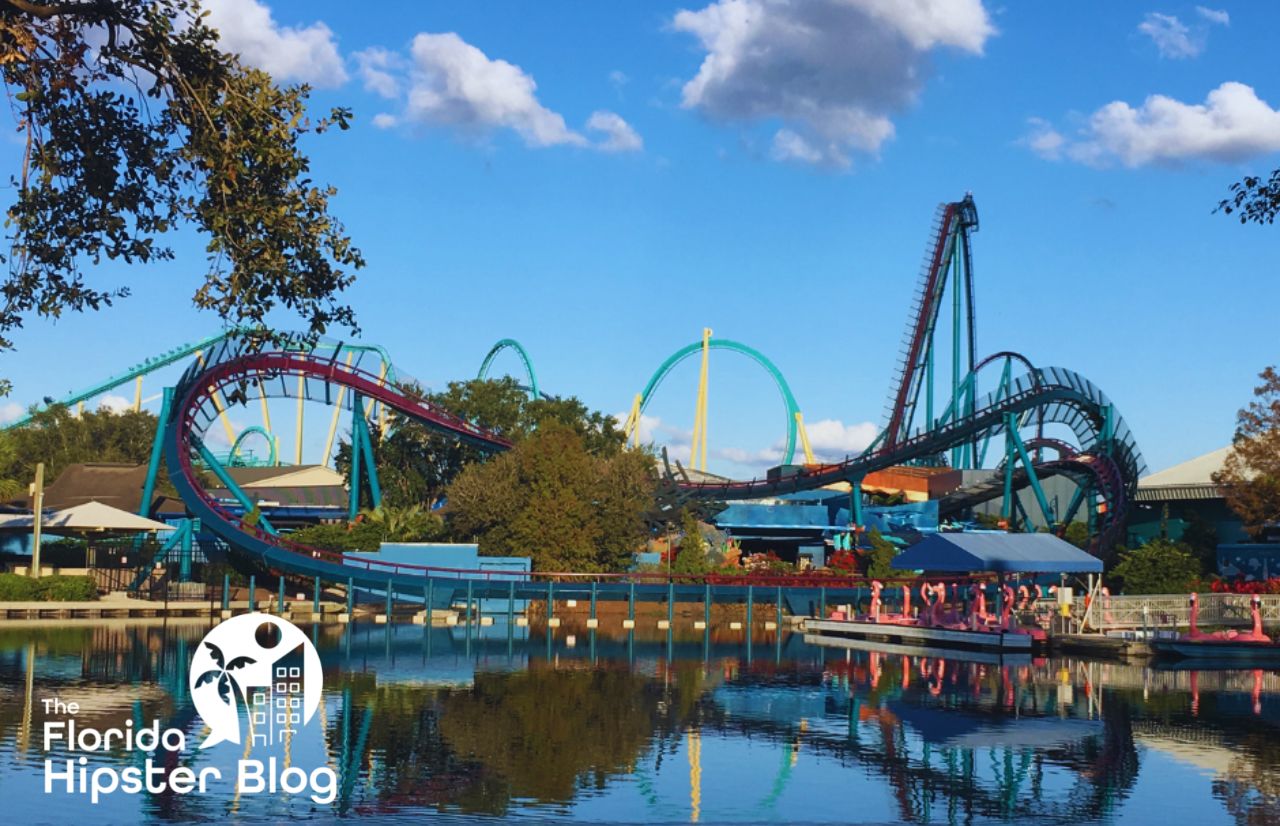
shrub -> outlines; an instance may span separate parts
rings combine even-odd
[[[853,551],[840,550],[828,558],[826,565],[829,570],[844,575],[855,575],[861,572],[861,564],[859,558]]]
[[[361,520],[355,523],[322,523],[309,526],[292,532],[286,538],[301,545],[322,550],[338,552],[350,552],[354,551],[375,552],[380,549],[383,538],[382,526]]]
[[[27,577],[9,573],[2,573],[0,577],[0,601],[10,602],[31,601],[36,600],[35,591],[36,580]]]
[[[1119,562],[1111,572],[1111,576],[1121,581],[1124,594],[1167,594],[1186,593],[1199,578],[1200,565],[1185,546],[1163,539],[1155,539],[1134,550],[1121,550]]]
[[[90,601],[97,599],[97,589],[93,579],[87,576],[50,576],[36,580],[38,599],[45,601]]]
[[[97,599],[97,590],[92,578],[85,576],[67,576],[59,575],[43,577],[38,579],[12,574],[0,574],[0,601],[9,602],[38,601],[88,601]]]
[[[882,537],[878,530],[872,528],[868,538],[870,549],[868,556],[867,576],[876,579],[882,579],[915,576],[913,571],[899,570],[892,568],[892,562],[899,552],[897,546]]]

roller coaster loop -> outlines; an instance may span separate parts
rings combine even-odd
[[[245,428],[240,432],[232,446],[228,455],[228,464],[233,465],[243,464],[244,460],[240,456],[241,447],[247,438],[254,435],[259,436],[266,440],[269,450],[267,465],[274,466],[277,462],[277,450],[276,439],[263,427],[254,425]]]
[[[798,431],[798,417],[800,409],[786,379],[774,363],[762,353],[754,348],[733,340],[720,338],[709,338],[708,345],[710,349],[728,350],[748,357],[763,367],[773,380],[782,399],[786,418],[786,440],[782,463],[791,464],[794,460]],[[629,435],[638,425],[638,414],[642,413],[665,378],[680,362],[702,351],[703,341],[696,341],[678,350],[665,360],[651,377],[639,396],[638,403],[624,429]]]
[[[477,374],[477,379],[487,379],[492,363],[496,356],[505,349],[511,349],[515,351],[523,364],[528,380],[528,385],[524,388],[533,400],[539,399],[541,395],[536,375],[532,361],[526,349],[515,339],[506,338],[497,342],[486,355]]]

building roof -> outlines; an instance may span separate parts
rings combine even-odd
[[[1103,567],[1101,560],[1052,534],[1042,533],[1013,534],[995,533],[948,533],[931,535],[894,558],[892,564],[894,568],[948,572],[1045,573],[1100,573]]]
[[[240,488],[251,500],[263,505],[292,507],[329,507],[346,508],[348,504],[348,491],[340,485],[319,486],[307,485],[292,487],[283,487],[251,485]],[[229,499],[233,498],[229,490],[219,486],[211,491],[213,496],[220,499]]]
[[[226,468],[227,472],[237,484],[243,488],[290,488],[324,486],[343,486],[346,480],[339,472],[323,465],[300,465],[296,466],[234,467]]]
[[[147,466],[121,463],[79,463],[66,466],[54,481],[45,486],[43,504],[45,508],[62,509],[92,501],[97,501],[134,514],[140,510],[142,490],[146,478]]]
[[[1145,477],[1139,481],[1136,500],[1140,502],[1186,500],[1219,499],[1222,495],[1219,485],[1213,484],[1212,475],[1222,469],[1224,463],[1232,448],[1228,446],[1210,452]]]
[[[1177,485],[1212,484],[1212,474],[1221,470],[1226,459],[1232,448],[1227,446],[1194,458],[1156,473],[1150,474],[1139,481],[1139,488]]]

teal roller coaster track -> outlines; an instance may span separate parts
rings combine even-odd
[[[722,500],[759,498],[849,482],[856,521],[860,521],[861,483],[868,474],[902,464],[943,464],[962,469],[981,469],[998,456],[994,478],[958,491],[942,503],[946,512],[1003,496],[1005,518],[1014,519],[1023,505],[1013,492],[1030,487],[1048,525],[1064,526],[1084,508],[1098,538],[1094,550],[1100,552],[1116,540],[1144,464],[1134,439],[1109,398],[1080,374],[1063,368],[1038,368],[1018,353],[1000,352],[982,360],[976,357],[971,234],[978,226],[976,207],[968,198],[941,207],[912,314],[884,431],[865,451],[838,462],[804,466],[793,473],[743,481],[692,482],[672,479],[670,486],[680,498]],[[636,589],[699,594],[714,583],[542,574],[524,577],[388,563],[298,546],[277,535],[205,446],[206,432],[227,406],[270,397],[319,401],[350,413],[352,425],[352,504],[365,484],[375,504],[381,500],[370,437],[369,411],[390,408],[441,433],[494,452],[508,447],[506,441],[410,392],[380,348],[326,341],[307,345],[232,331],[178,348],[62,401],[72,405],[200,352],[163,403],[152,477],[162,454],[170,477],[193,517],[235,547],[276,572],[411,594],[427,602],[444,600],[464,586],[476,596],[528,595],[557,586],[582,596],[635,599]],[[729,339],[710,339],[710,347],[737,352],[762,365],[777,385],[787,417],[786,463],[794,456],[798,403],[780,370],[758,350]],[[513,339],[502,339],[487,353],[478,375],[487,376],[498,353],[512,349],[523,363],[533,399],[541,394],[528,352]],[[1041,488],[1042,477],[1063,475],[1077,482],[1077,492],[1065,511],[1056,514]],[[255,522],[234,516],[204,488],[197,468],[209,468]],[[935,399],[935,337],[950,342],[950,393]],[[676,364],[701,350],[701,342],[683,347],[661,364],[643,390],[642,408]],[[999,372],[993,388],[981,393],[980,380]],[[949,297],[951,329],[945,330]],[[1064,436],[1046,435],[1046,426]],[[433,598],[433,583],[443,583]]]

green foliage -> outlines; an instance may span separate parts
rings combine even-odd
[[[85,576],[50,575],[36,579],[14,574],[0,573],[0,602],[47,601],[91,601],[97,599],[97,590],[92,578]]]
[[[892,493],[888,493],[877,491],[869,491],[865,495],[869,503],[876,506],[892,506],[901,505],[907,503],[907,499],[905,491],[898,490]]]
[[[288,535],[289,540],[312,548],[337,552],[349,552],[353,551],[374,552],[379,551],[383,538],[383,532],[380,526],[367,522],[358,522],[353,524],[341,523],[321,523],[297,530]]]
[[[1092,538],[1089,532],[1087,523],[1080,521],[1073,521],[1066,526],[1062,538],[1066,541],[1083,550],[1087,550],[1092,542]]]
[[[418,505],[403,507],[386,505],[363,514],[366,522],[381,529],[383,541],[407,543],[433,541],[439,539],[444,533],[443,521],[440,516]]]
[[[682,515],[682,535],[672,567],[672,572],[684,574],[703,574],[709,572],[713,566],[708,554],[708,543],[702,535],[700,524],[693,513],[687,510]]]
[[[979,512],[974,514],[974,523],[984,529],[998,529],[1002,520],[999,515]]]
[[[455,539],[478,542],[481,554],[530,556],[536,570],[623,571],[630,566],[635,550],[646,540],[644,515],[653,507],[656,483],[648,455],[624,450],[610,455],[592,454],[577,431],[556,421],[548,421],[509,451],[483,464],[468,465],[447,490],[449,528]]]
[[[1275,366],[1268,366],[1259,375],[1261,382],[1254,390],[1254,400],[1238,412],[1232,447],[1220,470],[1212,474],[1212,481],[1221,487],[1227,504],[1242,520],[1247,531],[1259,539],[1266,527],[1280,519],[1280,373]]]
[[[51,483],[68,465],[89,462],[140,464],[148,462],[156,428],[156,417],[148,412],[113,412],[109,410],[88,411],[77,417],[64,406],[56,405],[34,413],[31,422],[23,427],[0,432],[0,488],[11,497],[25,495],[28,483],[33,479],[36,463],[45,462],[45,484]],[[168,490],[167,478],[162,472],[159,490]]]
[[[335,189],[313,183],[309,161],[298,145],[305,136],[348,126],[351,111],[337,108],[318,122],[306,117],[307,86],[277,86],[266,73],[242,66],[236,56],[222,51],[196,0],[110,0],[45,4],[8,0],[0,5],[0,66],[18,132],[27,141],[22,163],[12,182],[14,202],[8,209],[9,272],[3,287],[6,299],[0,314],[0,350],[13,346],[7,334],[31,314],[55,318],[65,311],[95,310],[129,294],[125,288],[90,286],[81,268],[111,273],[104,260],[143,264],[175,257],[172,249],[157,243],[162,235],[185,223],[206,236],[209,268],[193,302],[237,324],[260,325],[277,306],[300,313],[314,335],[333,322],[354,327],[353,312],[334,298],[354,280],[349,272],[365,262],[328,209]]]
[[[914,572],[894,569],[891,565],[892,561],[899,551],[898,547],[882,537],[877,529],[872,528],[868,535],[868,542],[869,546],[867,576],[877,579],[914,576]]]
[[[512,377],[452,382],[444,392],[425,394],[428,401],[516,443],[542,426],[553,422],[566,426],[580,437],[587,452],[594,456],[610,456],[621,452],[625,439],[612,417],[590,410],[576,398],[544,397],[533,401]],[[487,459],[488,453],[440,434],[407,417],[394,414],[389,419],[387,433],[371,432],[384,502],[395,507],[434,503],[466,465]],[[335,465],[340,472],[347,473],[350,465],[350,442],[342,442]],[[420,388],[409,386],[410,391],[421,392]]]
[[[1280,168],[1271,172],[1269,178],[1264,180],[1261,176],[1246,176],[1230,186],[1231,197],[1220,202],[1214,212],[1220,211],[1228,215],[1235,214],[1241,223],[1273,224],[1280,213]]]
[[[1169,594],[1186,593],[1200,576],[1200,565],[1186,546],[1163,539],[1155,539],[1134,550],[1119,549],[1119,562],[1109,575],[1120,582],[1123,592],[1127,594]]]

